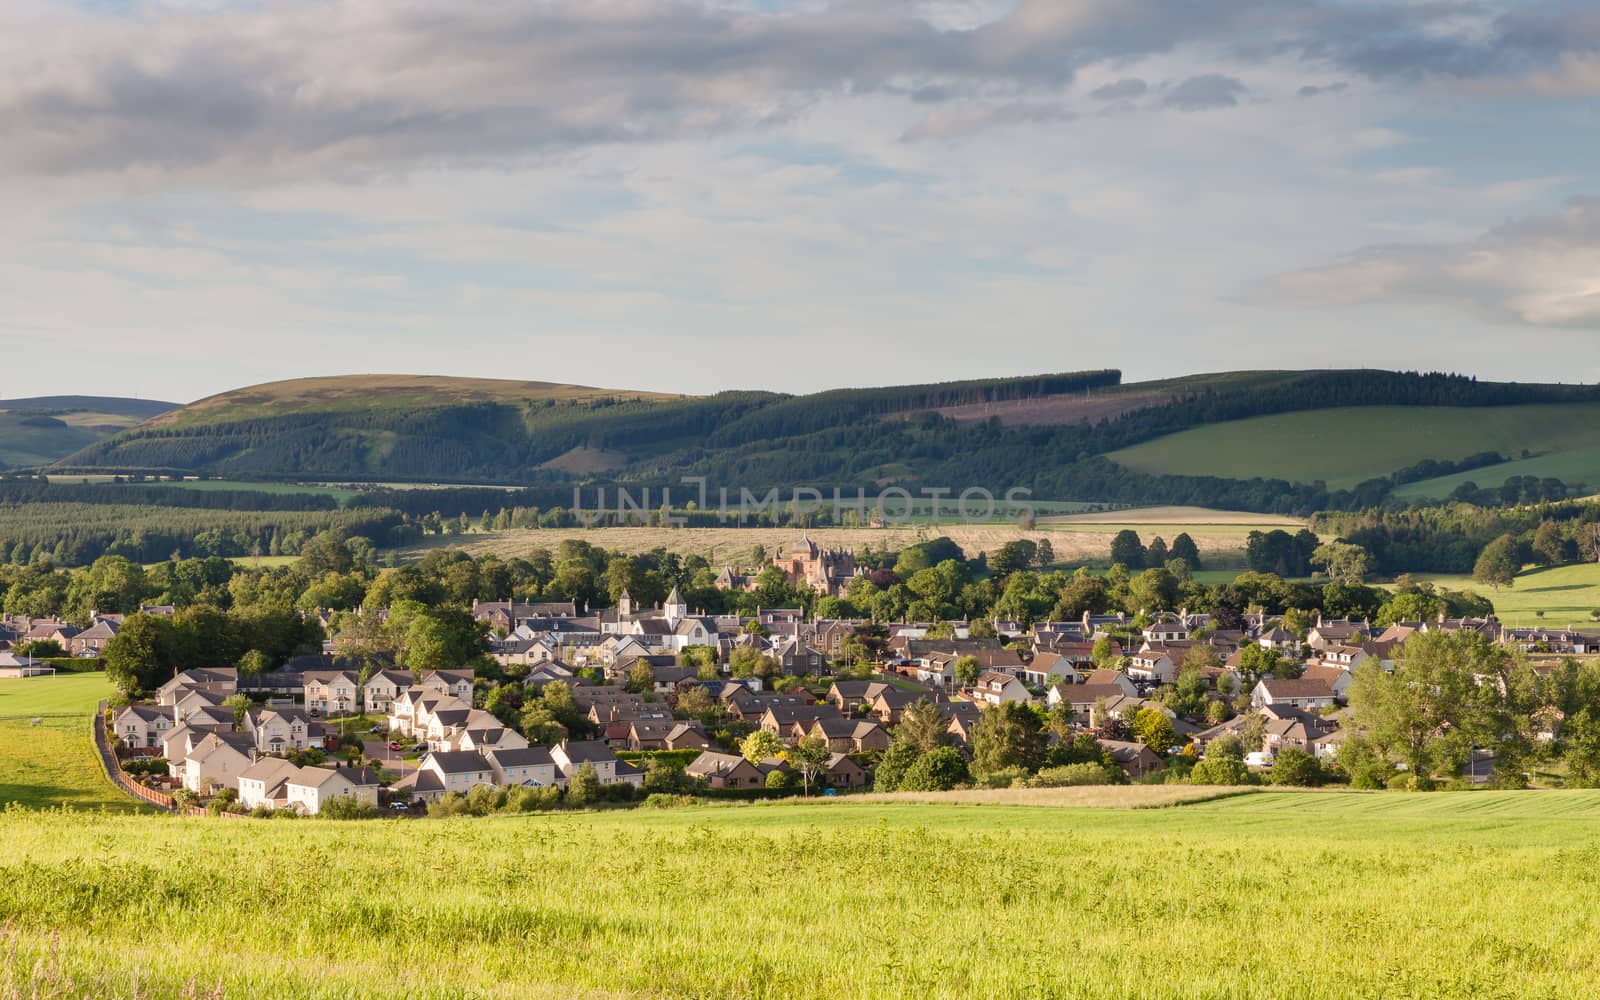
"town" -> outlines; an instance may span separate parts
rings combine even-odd
[[[1521,669],[1539,691],[1525,708],[1526,755],[1561,745],[1567,703],[1554,693],[1582,655],[1600,651],[1600,632],[1506,627],[1491,615],[1394,619],[1398,611],[1449,605],[1396,596],[1372,619],[1224,606],[1085,611],[1073,620],[978,619],[887,622],[806,612],[877,586],[852,553],[823,549],[804,536],[759,567],[719,569],[715,591],[742,602],[780,578],[796,605],[705,612],[691,607],[678,586],[647,607],[621,588],[614,606],[588,607],[580,600],[472,600],[456,612],[472,659],[428,666],[404,641],[387,641],[400,617],[436,615],[415,602],[290,614],[317,639],[317,650],[272,660],[254,649],[235,664],[170,664],[170,677],[103,713],[108,757],[119,785],[162,806],[224,813],[417,816],[642,801],[655,795],[754,798],[820,793],[1182,781],[1376,786],[1399,781],[1524,782],[1514,742],[1474,733],[1465,708],[1436,727],[1431,749],[1399,747],[1374,739],[1388,720],[1351,709],[1352,687],[1369,674],[1378,684],[1426,642],[1451,642],[1446,652],[1477,657],[1472,683],[1508,693],[1501,669]],[[0,672],[22,677],[55,671],[50,663],[120,658],[138,630],[195,616],[192,609],[142,603],[133,614],[90,612],[83,628],[68,620],[7,615],[0,622]],[[595,557],[620,578],[641,569],[629,561]],[[440,571],[478,564],[440,558]],[[950,559],[931,572],[957,573]]]

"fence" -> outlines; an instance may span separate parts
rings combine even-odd
[[[98,705],[92,724],[92,736],[96,751],[107,778],[121,790],[168,812],[179,813],[179,807],[171,796],[143,786],[132,780],[122,768],[111,747],[105,728],[107,704],[103,699]],[[209,815],[204,809],[191,806],[182,811],[187,815]]]

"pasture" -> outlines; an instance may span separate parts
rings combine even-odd
[[[1140,472],[1236,478],[1278,478],[1301,483],[1324,481],[1332,488],[1351,487],[1366,479],[1385,476],[1426,459],[1458,459],[1491,450],[1519,460],[1524,450],[1540,455],[1600,449],[1600,403],[1484,407],[1350,407],[1286,413],[1218,423],[1168,435],[1108,454],[1109,459]],[[1467,475],[1482,486],[1489,480]]]
[[[134,812],[143,809],[135,801],[114,787],[102,772],[91,743],[90,720],[99,700],[108,696],[112,689],[103,672],[0,680],[0,806],[15,804],[36,808],[67,806],[77,809],[106,809],[116,812]],[[32,720],[43,717],[37,726]]]
[[[1598,978],[1600,792],[1248,794],[1155,810],[840,801],[432,821],[296,822],[4,813],[0,833],[10,849],[0,861],[0,995],[169,996],[179,994],[296,997],[1109,997],[1118,998],[1582,996]]]
[[[1502,621],[1511,626],[1592,627],[1591,612],[1600,608],[1600,564],[1584,563],[1554,567],[1531,569],[1517,576],[1514,586],[1494,591],[1466,576],[1431,576],[1419,574],[1415,578],[1452,590],[1472,590],[1490,599]]]

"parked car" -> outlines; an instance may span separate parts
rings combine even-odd
[[[1249,767],[1270,769],[1273,764],[1273,754],[1258,751],[1247,754],[1244,759],[1245,764]]]
[[[369,734],[379,735],[385,732],[385,727],[381,725],[374,725],[368,729]]]
[[[388,750],[393,751],[399,751],[403,749],[402,745],[398,741],[390,740],[387,745]]]
[[[389,808],[393,811],[400,812],[409,811],[409,803],[398,801],[389,802]]]

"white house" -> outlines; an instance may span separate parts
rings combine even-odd
[[[308,815],[316,815],[331,799],[350,798],[376,806],[377,802],[378,783],[375,774],[368,768],[343,768],[303,767],[295,775],[284,782],[286,805]]]

